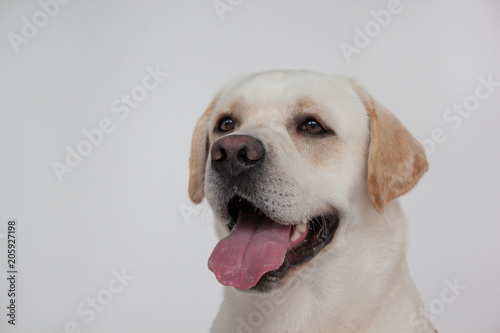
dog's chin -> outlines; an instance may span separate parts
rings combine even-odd
[[[287,285],[293,276],[299,275],[304,264],[308,262],[314,258],[333,240],[335,232],[339,224],[339,217],[337,213],[333,211],[328,211],[317,216],[307,221],[307,224],[293,224],[291,230],[291,236],[295,232],[295,228],[302,228],[303,235],[300,242],[287,250],[282,264],[276,269],[264,273],[253,287],[249,288],[235,288],[243,292],[253,292],[264,293],[277,290]],[[227,204],[227,227],[230,234],[237,225],[240,213],[243,210],[247,211],[251,210],[258,214],[260,218],[268,218],[280,224],[270,216],[268,216],[258,208],[251,202],[239,196],[234,196]]]

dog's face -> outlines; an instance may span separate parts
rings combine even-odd
[[[339,225],[348,217],[367,207],[382,214],[387,202],[409,191],[428,168],[423,148],[394,117],[351,80],[343,77],[303,71],[275,71],[252,75],[229,83],[215,98],[196,126],[192,144],[190,184],[189,193],[196,204],[206,197],[215,215],[218,235],[223,239],[216,247],[209,261],[209,267],[222,284],[239,288],[263,291],[285,285],[290,272],[299,269],[316,256],[331,242]]]

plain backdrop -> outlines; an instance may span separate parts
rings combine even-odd
[[[191,204],[187,195],[189,147],[194,124],[221,85],[238,74],[273,69],[305,69],[354,76],[410,129],[417,139],[425,143],[437,132],[439,139],[429,156],[430,170],[416,188],[401,199],[409,221],[408,263],[426,305],[433,311],[434,323],[440,332],[500,333],[500,221],[499,217],[500,63],[500,1],[448,1],[402,0],[389,22],[375,23],[375,16],[395,1],[320,1],[228,0],[214,1],[92,1],[74,0],[67,3],[4,0],[0,2],[0,309],[0,332],[168,332],[176,333],[207,332],[220,304],[222,288],[205,266],[216,240],[208,208]],[[7,220],[17,218],[17,326],[7,324],[6,237]],[[59,180],[53,165],[64,165],[69,150],[80,147],[87,155]],[[98,128],[102,120],[114,129],[88,147],[84,132]],[[473,99],[481,79],[493,81],[488,98]],[[446,283],[465,285],[450,302]],[[348,58],[340,46],[357,45],[362,45]],[[120,100],[133,93],[138,102],[129,107]],[[454,113],[453,107],[465,103],[472,112]],[[150,71],[162,72],[157,82],[147,76]],[[369,28],[369,41],[355,34]],[[447,115],[461,118],[451,122]],[[121,281],[114,276],[124,274]]]

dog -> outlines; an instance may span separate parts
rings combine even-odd
[[[263,72],[240,77],[231,81],[220,90],[196,124],[191,145],[189,191],[190,199],[198,205],[205,197],[213,212],[216,232],[220,239],[209,259],[208,266],[220,283],[224,285],[224,299],[211,328],[212,333],[242,332],[289,333],[299,332],[420,333],[435,332],[425,312],[423,302],[410,276],[406,260],[406,221],[397,199],[412,189],[428,169],[424,148],[389,110],[377,101],[352,78],[303,70],[284,70]]]

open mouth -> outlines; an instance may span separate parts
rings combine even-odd
[[[338,225],[339,219],[335,213],[328,213],[315,217],[304,223],[292,225],[280,224],[265,214],[247,200],[239,196],[235,196],[229,202],[227,208],[231,219],[227,226],[231,232],[229,236],[223,239],[216,245],[208,263],[209,269],[213,272],[220,283],[227,286],[232,286],[242,289],[249,289],[263,291],[271,289],[287,276],[291,268],[304,264],[315,256],[327,245],[331,242]]]

